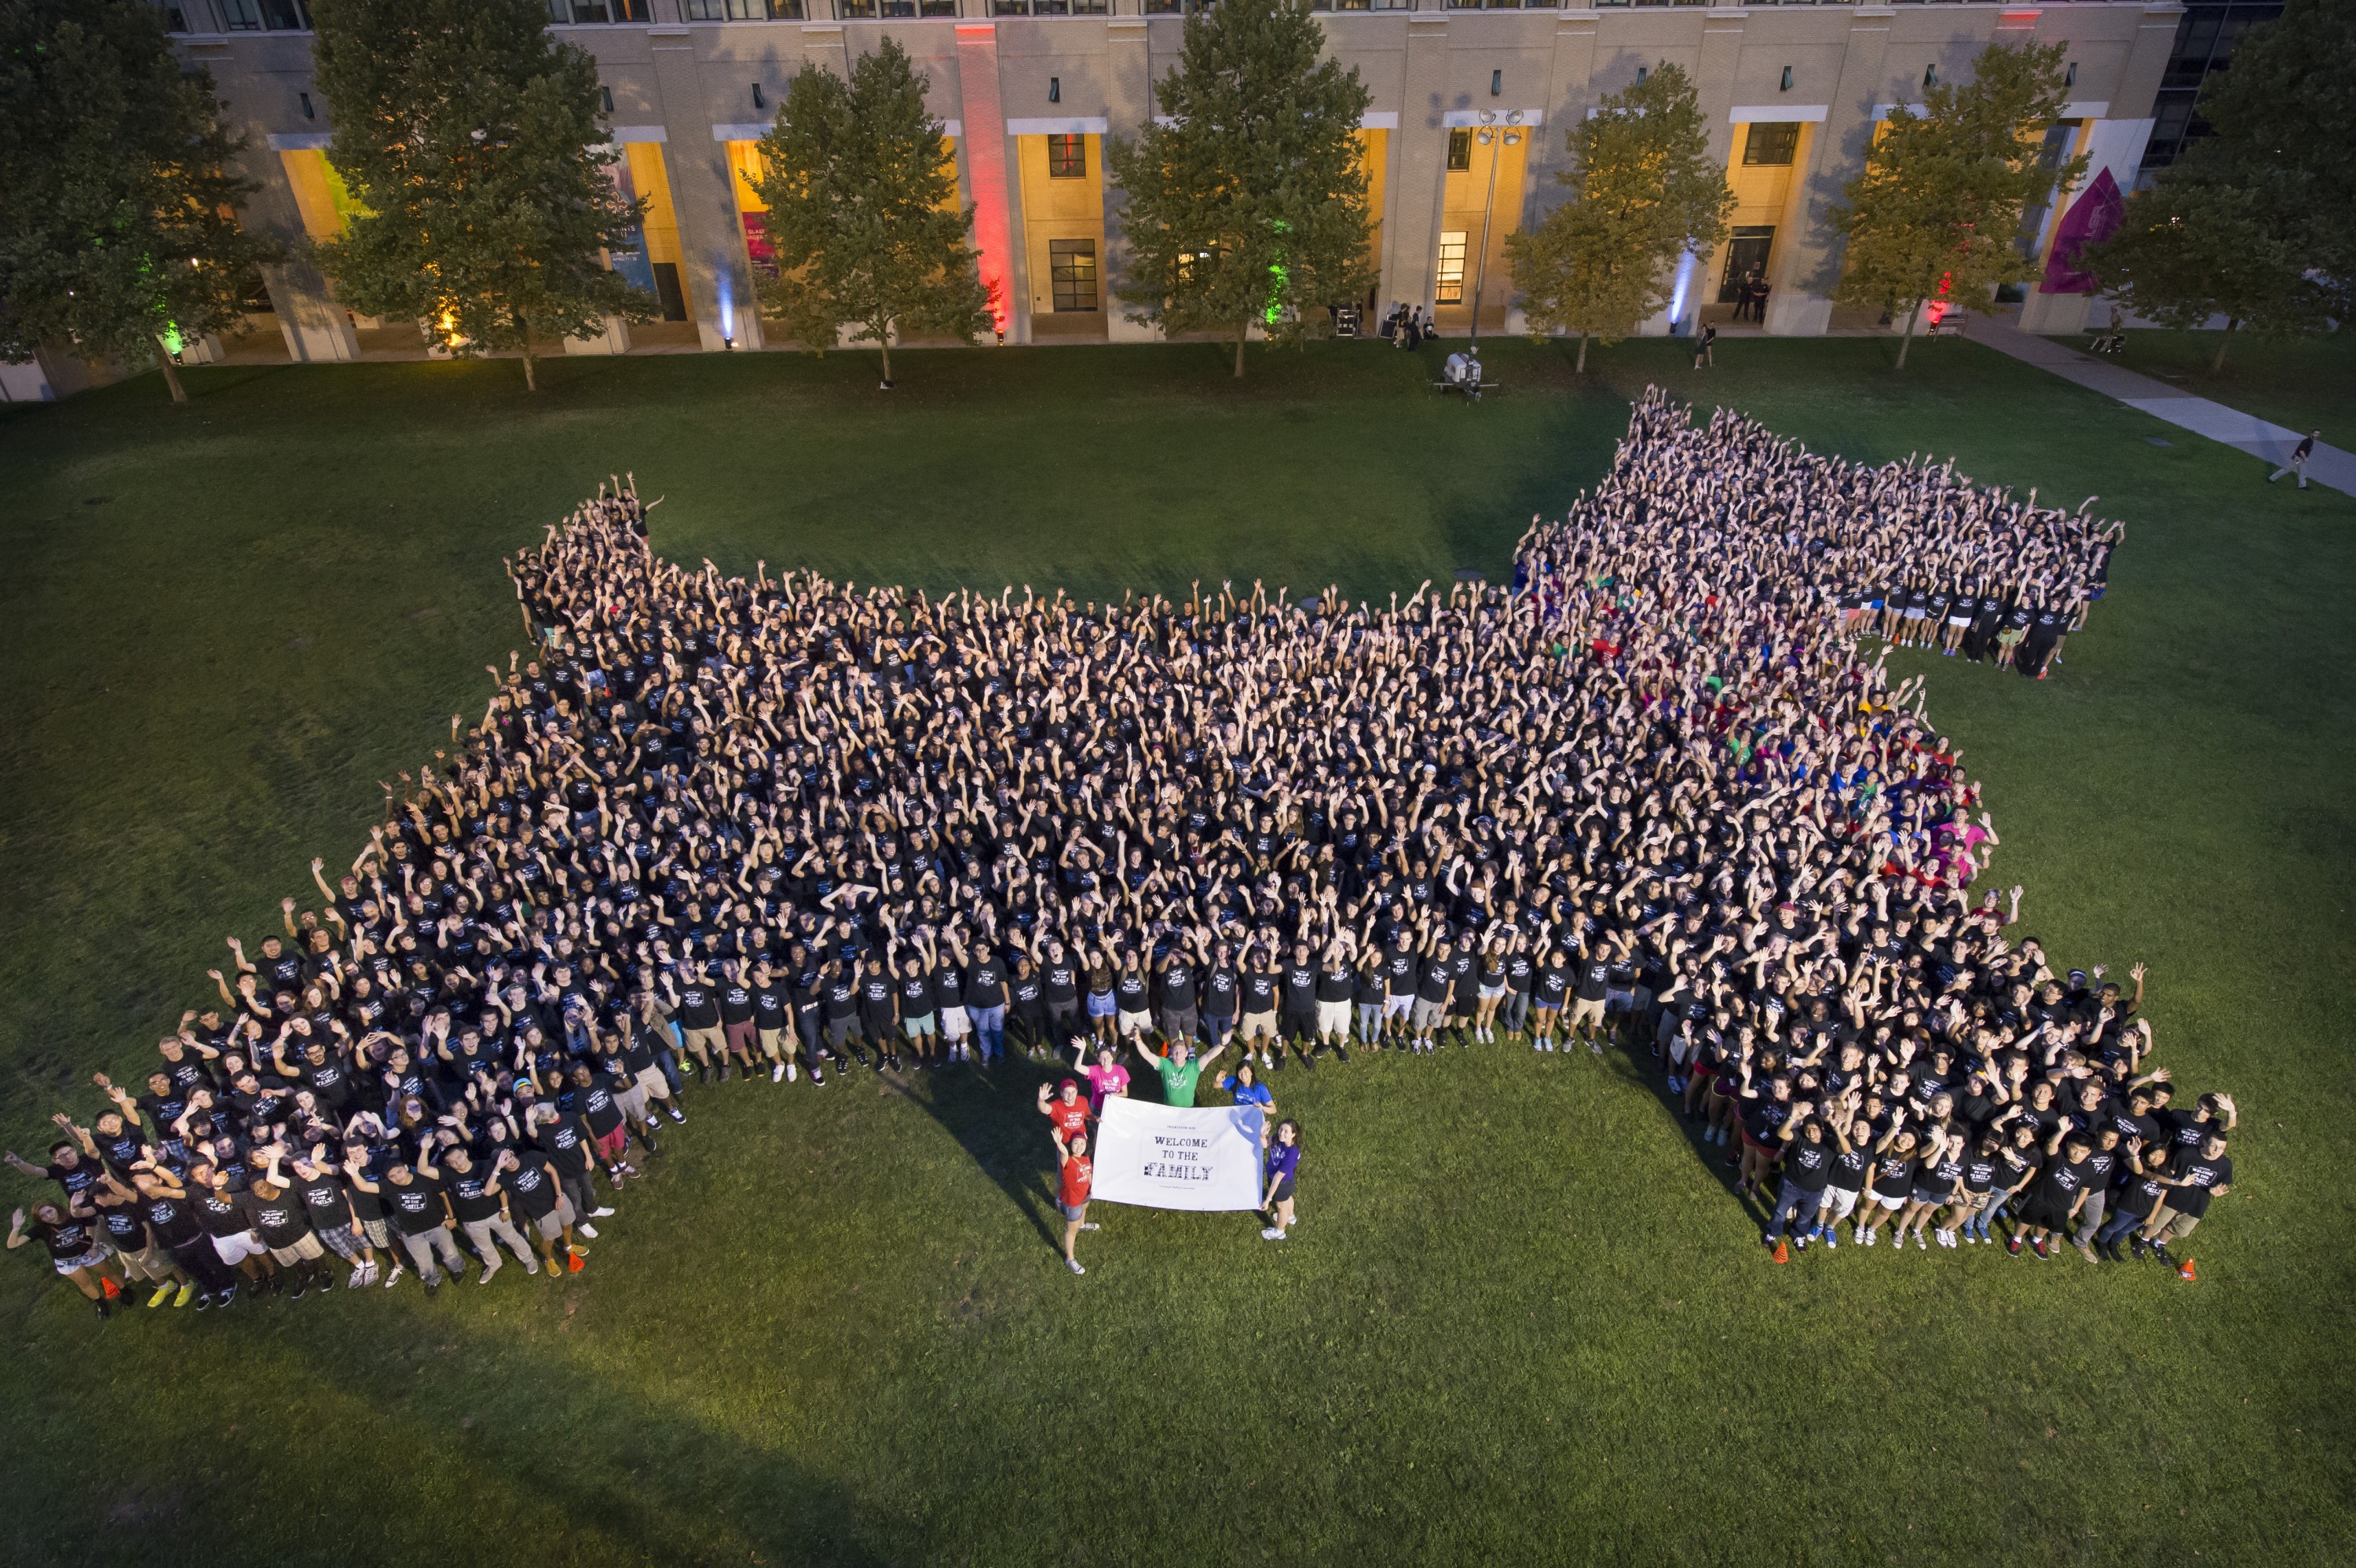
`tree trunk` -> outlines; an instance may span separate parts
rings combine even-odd
[[[171,353],[158,337],[159,364],[172,400],[177,404],[186,404],[189,399],[173,364]]]
[[[527,319],[519,315],[515,318],[519,330],[521,356],[528,392],[536,394],[536,370],[531,345],[531,332]]]
[[[882,359],[882,386],[886,389],[891,387],[893,379],[889,355],[889,332],[888,327],[878,338]]]
[[[1574,373],[1583,375],[1590,339],[1588,332],[1582,330],[1579,341],[1579,346]]]
[[[2227,325],[2221,337],[2218,348],[2211,367],[2212,375],[2222,373],[2226,362],[2227,353],[2232,335],[2238,324],[2236,319],[2229,316]]]
[[[1248,320],[1239,326],[1236,347],[1236,356],[1233,375],[1235,379],[1243,379],[1245,372],[1245,349],[1249,324]]]
[[[1911,345],[1915,322],[1921,312],[1922,302],[1918,301],[1910,306],[1899,352],[1894,368],[1902,370],[1905,367],[1908,350]]]

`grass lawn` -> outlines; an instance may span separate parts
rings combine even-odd
[[[2222,373],[2211,370],[2221,334],[2137,329],[2126,334],[2126,347],[2115,362],[2300,432],[2321,428],[2324,441],[2345,449],[2356,442],[2356,332],[2345,331],[2317,338],[2277,340],[2235,332]]]
[[[198,370],[182,411],[149,379],[1,416],[0,1136],[30,1153],[60,1103],[91,1113],[86,1072],[141,1064],[235,931],[257,939],[315,853],[348,859],[390,779],[478,705],[521,628],[499,563],[609,470],[635,468],[667,554],[928,585],[1061,584],[1086,597],[1231,577],[1380,595],[1469,567],[1499,573],[1531,511],[1557,509],[1601,470],[1644,379],[1740,405],[1818,446],[1875,460],[1921,451],[2133,520],[2106,601],[2045,684],[1922,656],[1935,715],[1985,778],[2030,929],[2071,964],[2150,962],[2153,1019],[2179,1081],[2240,1097],[2236,1188],[2195,1240],[2201,1278],[1977,1250],[1762,1260],[1755,1223],[1633,1062],[1506,1049],[1282,1073],[1277,1101],[1308,1127],[1302,1226],[1279,1248],[1248,1220],[1100,1208],[1078,1281],[1056,1259],[1030,1073],[709,1091],[576,1279],[262,1303],[100,1323],[25,1252],[0,1267],[7,1563],[320,1563],[1521,1562],[2338,1563],[2355,1557],[2349,1083],[2351,573],[2356,503],[2264,486],[2258,460],[2179,433],[1967,342],[1921,343],[1903,375],[1867,339],[1729,342],[1702,378],[1660,342],[1596,351],[1584,383],[1551,350],[1500,344],[1483,407],[1429,398],[1408,357],[1365,345],[1262,358],[1234,386],[1215,347],[911,354],[887,397],[864,356],[556,361],[529,400],[511,364]]]

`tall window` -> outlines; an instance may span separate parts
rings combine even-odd
[[[286,31],[311,30],[311,22],[305,0],[224,0],[222,10],[228,30],[265,30]]]
[[[1435,300],[1439,304],[1462,304],[1467,243],[1467,234],[1463,231],[1446,231],[1440,236],[1440,242]]]
[[[1450,130],[1449,135],[1446,169],[1455,172],[1470,171],[1472,142],[1472,133],[1468,127]]]
[[[1791,165],[1794,160],[1800,127],[1797,123],[1753,123],[1749,127],[1742,159],[1744,165]]]
[[[1086,138],[1084,134],[1050,134],[1046,137],[1048,176],[1059,179],[1086,177]]]
[[[2153,109],[2155,122],[2140,165],[2149,170],[2172,163],[2188,143],[2212,133],[2209,125],[2197,115],[2195,102],[2200,88],[2211,72],[2225,69],[2241,33],[2250,26],[2279,16],[2282,7],[2277,0],[2237,4],[2189,4],[2180,18]]]
[[[1098,307],[1095,242],[1090,240],[1063,240],[1048,241],[1053,305],[1055,312],[1095,312]]]

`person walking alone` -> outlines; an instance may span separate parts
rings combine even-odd
[[[2297,446],[2289,459],[2269,475],[2267,483],[2271,484],[2287,474],[2296,475],[2298,488],[2308,488],[2306,466],[2312,455],[2320,430],[2317,429],[2311,431]]]

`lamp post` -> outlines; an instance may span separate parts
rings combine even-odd
[[[1477,345],[1481,304],[1485,281],[1485,265],[1489,247],[1498,163],[1502,160],[1503,148],[1519,145],[1523,136],[1519,130],[1510,129],[1504,131],[1502,145],[1494,144],[1497,133],[1487,127],[1495,122],[1494,111],[1483,111],[1481,116],[1484,127],[1476,133],[1476,142],[1492,151],[1479,252],[1475,264],[1475,283],[1472,299],[1470,340]],[[1519,110],[1508,113],[1507,125],[1517,124],[1522,115]]]

